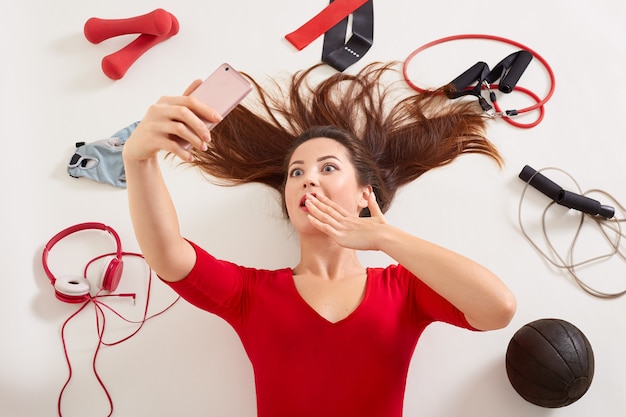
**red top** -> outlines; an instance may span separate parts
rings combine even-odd
[[[239,266],[229,262],[218,260],[195,245],[197,256],[196,266],[184,280],[168,284],[190,303],[224,318],[234,328],[241,340],[254,368],[258,417],[349,417],[353,416],[384,417],[398,417],[402,415],[406,378],[412,354],[418,339],[425,327],[434,320],[472,329],[462,313],[401,266],[392,265],[386,268],[368,268],[364,299],[352,314],[335,324],[327,321],[305,302],[296,289],[291,269],[261,270]]]

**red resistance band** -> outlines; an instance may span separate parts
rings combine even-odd
[[[421,52],[431,47],[450,41],[469,39],[483,39],[492,40],[509,44],[521,49],[518,53],[512,54],[499,63],[493,71],[489,71],[485,63],[479,62],[459,76],[451,83],[458,87],[462,87],[463,91],[447,96],[454,98],[469,94],[477,95],[482,108],[486,111],[492,108],[480,94],[482,90],[489,89],[489,97],[497,116],[501,117],[508,123],[519,128],[531,128],[536,126],[542,121],[545,114],[544,106],[554,93],[556,81],[551,67],[543,57],[534,51],[522,44],[512,40],[492,35],[476,34],[463,34],[442,38],[423,45],[411,53],[404,62],[403,69],[404,79],[411,88],[419,92],[425,91],[410,80],[408,73],[408,67],[412,59]],[[550,90],[543,99],[529,89],[515,85],[525,68],[533,57],[538,59],[547,71],[550,79]],[[502,110],[493,91],[497,89],[505,93],[518,91],[530,96],[536,103],[526,108],[515,110]],[[534,122],[525,124],[517,122],[511,119],[512,116],[524,114],[535,110],[539,111],[538,117]],[[499,71],[503,76],[499,84],[494,84],[498,76]],[[476,86],[468,86],[473,81],[477,81]],[[517,66],[513,69],[517,60]]]
[[[320,36],[327,32],[334,26],[367,2],[367,0],[334,0],[329,5],[299,28],[284,37],[300,51]]]

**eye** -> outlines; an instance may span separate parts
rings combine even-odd
[[[290,173],[290,177],[297,177],[302,175],[303,173],[302,169],[298,168],[294,168]]]
[[[338,168],[335,165],[331,164],[327,164],[323,166],[322,171],[325,172],[331,172],[336,170]]]

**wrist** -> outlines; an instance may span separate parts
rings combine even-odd
[[[153,164],[154,162],[158,162],[158,154],[146,155],[139,155],[130,148],[125,146],[122,152],[122,158],[125,166],[135,165],[136,166],[144,166]]]
[[[380,251],[388,253],[392,250],[393,246],[400,238],[401,230],[391,225],[384,223],[379,226],[378,232],[373,243],[374,245],[374,249]]]

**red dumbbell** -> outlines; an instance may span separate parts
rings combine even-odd
[[[149,13],[142,15],[129,18],[119,19],[104,19],[93,17],[87,20],[84,26],[84,34],[87,40],[92,43],[97,44],[109,38],[122,35],[139,33],[160,36],[165,35],[169,33],[172,25],[172,15],[168,12],[159,8]]]
[[[122,19],[110,19],[92,18],[88,19],[84,26],[84,35],[90,43],[99,43],[112,37],[136,33],[141,34],[125,47],[116,52],[104,57],[102,61],[102,71],[110,78],[114,80],[121,79],[136,60],[148,50],[157,44],[177,34],[179,30],[179,23],[175,16],[162,9],[156,9],[151,12],[143,15]]]
[[[122,78],[133,63],[148,50],[157,44],[177,34],[179,30],[179,25],[177,20],[172,15],[172,23],[170,31],[166,36],[160,36],[145,34],[141,35],[125,47],[116,52],[104,57],[102,61],[102,70],[110,79],[117,80]]]

